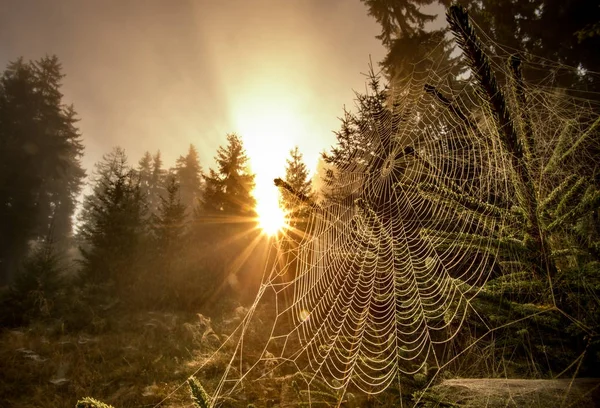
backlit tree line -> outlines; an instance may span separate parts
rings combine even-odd
[[[144,154],[137,163],[130,161],[122,147],[115,147],[97,163],[89,178],[89,193],[85,195],[74,226],[75,209],[87,175],[80,162],[84,151],[74,108],[64,104],[60,89],[63,76],[57,57],[45,57],[32,63],[20,60],[9,64],[0,79],[0,278],[4,288],[5,321],[23,321],[23,309],[32,314],[48,314],[50,306],[71,287],[80,292],[67,295],[91,300],[113,298],[152,307],[200,307],[219,291],[221,300],[230,286],[257,287],[261,273],[245,278],[251,268],[260,268],[258,259],[243,259],[232,273],[232,262],[260,232],[256,227],[255,199],[252,194],[254,179],[241,137],[234,134],[227,135],[225,142],[215,153],[216,166],[204,173],[197,149],[191,144],[185,155],[180,156],[173,167],[165,168],[160,152]],[[300,181],[304,189],[309,188],[308,172],[296,147],[286,175],[295,186]]]

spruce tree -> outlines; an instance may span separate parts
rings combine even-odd
[[[435,20],[436,15],[422,12],[421,7],[437,3],[447,6],[451,3],[447,0],[360,0],[367,6],[369,15],[375,18],[382,28],[381,34],[377,36],[388,51],[387,55],[380,63],[384,73],[394,86],[400,86],[416,76],[417,80],[427,75],[431,69],[444,70],[450,72],[455,76],[459,75],[463,69],[458,58],[452,57],[452,48],[450,40],[446,38],[444,29],[425,31],[425,24]]]
[[[202,192],[202,169],[199,162],[199,158],[197,150],[193,145],[190,145],[186,156],[181,156],[177,159],[174,171],[177,177],[178,182],[180,186],[181,201],[186,208],[194,208],[198,205]],[[157,160],[161,160],[159,156]]]
[[[80,232],[83,243],[81,250],[83,257],[83,278],[95,283],[131,283],[134,277],[133,265],[138,255],[139,242],[143,238],[146,203],[140,187],[139,179],[133,170],[127,165],[127,157],[122,149],[116,148],[97,165],[97,176],[92,194],[85,198]]]
[[[60,63],[54,55],[30,63],[21,59],[9,64],[0,78],[0,282],[5,282],[12,276],[27,253],[29,241],[42,240],[52,231],[52,238],[58,248],[63,249],[67,246],[72,228],[71,219],[85,174],[80,162],[83,151],[80,134],[76,126],[76,114],[72,106],[65,105],[60,89],[63,76]]]
[[[37,318],[45,318],[53,315],[63,293],[64,283],[62,262],[51,239],[47,239],[38,248],[34,248],[31,253],[23,263],[18,274],[6,293],[0,300],[0,323],[4,326],[25,325]]]
[[[153,218],[153,231],[157,252],[164,258],[170,258],[175,250],[182,246],[185,229],[186,208],[181,201],[180,192],[180,187],[175,177],[169,176],[165,188],[166,194],[160,197],[160,202],[157,213]]]
[[[149,186],[148,204],[149,214],[158,214],[158,207],[162,201],[161,198],[165,191],[165,185],[167,174],[166,170],[163,167],[163,163],[160,150],[158,150],[152,158],[151,175]]]
[[[290,158],[286,159],[285,180],[297,193],[305,196],[309,196],[311,192],[311,182],[310,182],[308,169],[303,161],[303,156],[300,152],[298,146],[295,146],[294,149],[290,150]]]
[[[215,159],[217,163],[217,170],[210,169],[209,175],[205,176],[206,184],[206,190],[203,205],[204,211],[223,215],[254,215],[256,202],[251,193],[254,188],[254,181],[255,175],[250,173],[248,166],[248,160],[241,138],[234,134],[228,134],[227,139],[227,145],[219,147]]]
[[[369,9],[368,13],[378,21],[382,27],[381,34],[376,37],[381,40],[384,46],[390,48],[394,40],[404,35],[411,35],[416,33],[424,28],[425,23],[432,22],[436,16],[431,14],[423,13],[419,7],[437,3],[449,5],[451,1],[445,0],[361,0]]]
[[[149,201],[150,195],[150,186],[152,175],[152,155],[147,150],[142,157],[138,162],[138,166],[135,170],[137,176],[139,180],[140,188],[141,193],[145,196],[147,201]]]
[[[290,158],[286,159],[285,182],[289,188],[284,188],[280,189],[281,195],[281,206],[287,214],[288,224],[296,228],[306,221],[308,214],[308,209],[305,202],[312,199],[311,183],[308,170],[303,160],[303,157],[297,145],[290,152]]]
[[[190,260],[189,254],[184,254],[186,248],[186,209],[181,201],[179,184],[174,175],[169,175],[166,181],[165,191],[160,197],[160,202],[157,209],[156,214],[151,215],[151,238],[147,244],[148,250],[144,260],[147,264],[143,277],[144,297],[149,300],[153,306],[167,302],[172,306],[176,298],[180,298],[183,293],[189,294],[190,281],[188,276],[182,276],[182,272],[185,272],[182,266],[188,264]],[[197,269],[192,272],[197,273]]]

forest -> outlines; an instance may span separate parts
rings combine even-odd
[[[600,405],[600,8],[596,0],[360,0],[365,16],[376,22],[385,57],[370,64],[364,91],[355,92],[354,108],[342,108],[333,146],[323,148],[316,169],[305,161],[302,144],[289,145],[283,173],[272,181],[278,192],[274,209],[262,213],[255,163],[243,133],[223,133],[212,162],[205,162],[195,140],[170,164],[158,149],[133,158],[120,146],[103,146],[102,160],[85,169],[86,135],[81,132],[76,103],[63,95],[64,71],[59,54],[9,61],[0,76],[0,407],[122,408],[127,407],[588,407]]]

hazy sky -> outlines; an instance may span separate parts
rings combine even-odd
[[[259,184],[270,184],[273,177],[282,176],[288,150],[298,144],[309,166],[314,170],[319,152],[335,143],[332,131],[338,129],[344,105],[353,106],[353,90],[363,90],[370,56],[375,63],[383,58],[384,51],[378,40],[379,25],[367,15],[365,6],[357,0],[253,0],[191,1],[177,0],[95,1],[75,0],[48,1],[0,0],[0,66],[17,58],[36,59],[46,54],[56,54],[63,64],[65,100],[74,105],[81,119],[80,126],[86,148],[84,164],[90,174],[94,163],[115,145],[123,146],[134,164],[145,151],[161,150],[167,167],[193,143],[198,148],[204,170],[214,165],[213,156],[228,132],[237,132],[244,139]]]

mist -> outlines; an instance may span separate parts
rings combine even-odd
[[[160,150],[169,165],[192,144],[198,147],[202,165],[206,168],[213,165],[214,152],[228,132],[238,132],[247,142],[251,158],[254,145],[268,144],[276,156],[285,155],[297,143],[313,171],[320,152],[334,143],[333,130],[337,130],[344,105],[353,106],[354,90],[364,91],[366,73],[371,59],[376,67],[385,50],[375,37],[379,30],[377,23],[368,17],[360,1],[175,1],[114,1],[92,2],[71,1],[49,2],[4,0],[0,5],[0,37],[4,40],[0,52],[0,65],[21,57],[32,60],[47,54],[57,54],[63,66],[65,100],[75,104],[85,145],[84,167],[90,169],[112,146],[119,145],[136,161],[144,152]],[[285,163],[280,157],[280,172]],[[246,123],[249,116],[254,118],[251,124]]]

